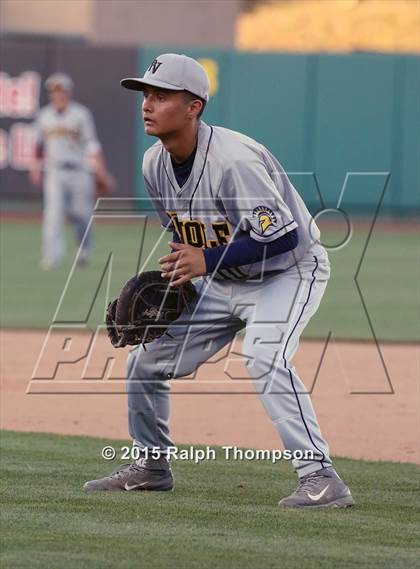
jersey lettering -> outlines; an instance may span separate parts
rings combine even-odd
[[[205,227],[203,223],[199,221],[192,220],[184,222],[182,227],[183,235],[185,242],[196,247],[200,247],[201,248],[206,246],[205,231]]]
[[[211,226],[216,236],[216,240],[208,237],[206,230],[206,225],[200,220],[180,220],[176,212],[168,211],[167,213],[171,220],[175,230],[182,242],[196,247],[205,248],[215,247],[219,245],[225,245],[230,241],[231,233],[229,225],[227,221],[212,222]]]
[[[216,234],[217,239],[220,245],[226,245],[229,241],[231,236],[229,226],[227,222],[226,221],[222,221],[220,222],[216,222],[212,223],[212,227]]]

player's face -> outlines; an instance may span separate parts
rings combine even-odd
[[[180,132],[185,128],[189,121],[188,116],[189,110],[189,106],[186,102],[182,92],[164,90],[150,87],[143,92],[142,115],[146,134],[159,137],[163,137]]]
[[[67,91],[60,86],[56,86],[48,91],[49,99],[53,106],[59,111],[65,109],[70,99],[71,95],[69,91]]]

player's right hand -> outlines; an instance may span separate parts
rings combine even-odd
[[[42,177],[42,170],[38,168],[34,168],[29,171],[29,176],[30,182],[33,186],[38,187],[41,185]]]
[[[158,260],[162,271],[161,276],[170,280],[169,287],[178,286],[189,281],[193,278],[198,276],[202,276],[206,274],[206,266],[205,257],[202,249],[186,244],[175,242],[169,242],[170,246],[174,251]]]

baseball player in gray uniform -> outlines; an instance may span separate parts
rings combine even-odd
[[[29,173],[31,183],[36,186],[41,185],[44,171],[43,189],[44,201],[43,224],[42,257],[41,266],[45,269],[55,268],[62,259],[65,251],[64,234],[63,230],[66,213],[73,224],[79,249],[77,259],[79,265],[85,264],[88,260],[91,248],[91,232],[87,230],[93,209],[95,194],[94,174],[104,180],[110,179],[102,154],[91,112],[86,107],[72,100],[73,82],[67,74],[55,73],[48,78],[45,84],[51,103],[40,110],[34,124],[36,149],[36,158]]]
[[[159,139],[144,155],[143,172],[146,186],[165,229],[173,232],[171,252],[160,259],[161,269],[171,286],[178,286],[194,277],[198,296],[192,311],[182,314],[179,325],[173,324],[163,336],[130,352],[127,376],[129,430],[134,443],[143,454],[138,461],[105,477],[85,484],[86,490],[169,490],[173,488],[173,477],[167,456],[169,447],[174,445],[169,432],[169,379],[188,375],[233,339],[239,330],[244,330],[243,352],[249,374],[265,408],[286,448],[297,456],[291,461],[299,479],[298,490],[278,503],[283,507],[345,507],[354,504],[350,491],[333,468],[327,444],[321,433],[310,398],[292,362],[302,332],[319,305],[331,274],[327,253],[320,243],[320,234],[304,203],[278,161],[263,145],[248,137],[228,129],[207,125],[200,118],[208,98],[208,77],[199,62],[184,55],[164,54],[153,61],[143,77],[123,79],[121,86],[144,93],[142,111],[146,133]],[[296,451],[312,451],[303,460]],[[151,456],[148,450],[158,448],[159,456]]]

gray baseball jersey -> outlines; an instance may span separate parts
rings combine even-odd
[[[35,134],[35,142],[43,144],[44,164],[45,169],[59,167],[63,162],[77,165],[81,168],[89,169],[86,155],[100,150],[100,144],[98,140],[92,114],[87,108],[76,102],[69,102],[64,112],[57,112],[52,105],[47,105],[40,110],[34,124]]]
[[[244,135],[226,128],[211,126],[200,122],[197,151],[191,175],[181,189],[175,177],[170,156],[159,140],[144,154],[143,173],[147,190],[151,197],[158,213],[163,227],[177,232],[182,242],[201,247],[213,247],[226,244],[232,239],[237,239],[247,232],[257,241],[267,243],[298,227],[299,242],[295,250],[249,265],[227,269],[220,269],[214,277],[229,280],[243,279],[267,271],[285,270],[296,264],[313,245],[319,241],[320,233],[302,199],[288,178],[280,163],[263,145]]]

